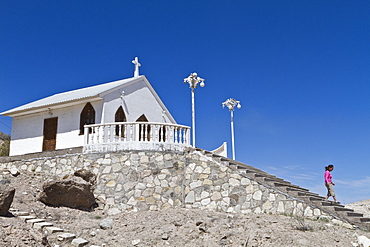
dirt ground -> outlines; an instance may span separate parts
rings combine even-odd
[[[112,216],[106,215],[100,207],[90,212],[62,207],[49,207],[38,201],[37,196],[41,190],[43,181],[38,177],[31,178],[22,174],[16,177],[8,175],[0,175],[0,182],[9,184],[17,190],[11,207],[20,211],[25,211],[44,219],[65,230],[89,241],[88,246],[94,245],[101,246],[190,246],[208,247],[221,246],[339,246],[353,246],[351,242],[356,242],[355,234],[364,235],[370,238],[370,233],[359,230],[348,229],[322,220],[304,220],[282,215],[254,214],[232,214],[210,211],[179,209],[168,209],[160,211],[144,212],[127,212]],[[31,228],[31,225],[18,217],[0,217],[0,246],[71,246],[70,243],[61,242],[57,240],[58,233],[48,234]],[[362,207],[369,208],[370,200],[361,203]]]

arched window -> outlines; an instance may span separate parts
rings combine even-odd
[[[139,141],[150,141],[150,125],[146,124],[140,124],[139,127]],[[144,114],[143,114],[135,121],[138,122],[148,122],[148,120]]]
[[[95,124],[95,111],[92,105],[88,102],[83,109],[80,115],[80,133],[81,135],[84,134],[84,125],[91,124]],[[90,134],[91,133],[91,129],[89,129]]]
[[[117,110],[115,114],[115,122],[126,122],[126,117],[122,107],[121,105]],[[125,126],[123,125],[116,125],[115,133],[117,136],[124,137],[125,130]]]
[[[148,120],[145,115],[146,114],[142,114],[136,121],[137,122],[148,122]]]

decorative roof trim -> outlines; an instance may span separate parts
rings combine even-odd
[[[1,113],[0,114],[4,116],[10,116],[19,115],[19,113],[24,112],[35,109],[40,109],[61,104],[64,104],[68,102],[72,102],[89,98],[99,97],[99,95],[110,90],[120,86],[127,83],[142,79],[142,78],[146,76],[140,76],[138,77],[125,79],[106,83],[74,90],[52,95],[15,108],[9,110]]]

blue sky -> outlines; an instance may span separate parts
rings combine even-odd
[[[141,64],[140,73],[147,77],[178,123],[191,126],[191,98],[189,86],[182,81],[193,71],[205,79],[206,87],[195,89],[196,125],[196,143],[198,147],[211,151],[226,141],[231,146],[230,113],[222,107],[222,102],[231,97],[241,101],[242,108],[234,111],[236,159],[271,173],[324,196],[323,174],[325,166],[331,163],[335,166],[333,174],[338,199],[343,203],[349,203],[370,198],[370,100],[370,48],[370,1],[364,1],[173,1],[6,1],[0,1],[0,81],[1,89],[0,112],[58,93],[133,76],[134,67],[131,62],[137,55]],[[10,134],[11,130],[11,119],[0,115],[0,131]]]

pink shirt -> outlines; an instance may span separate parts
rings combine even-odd
[[[326,184],[328,184],[332,183],[332,177],[331,173],[327,170],[326,172],[325,170],[324,176],[324,180]]]

